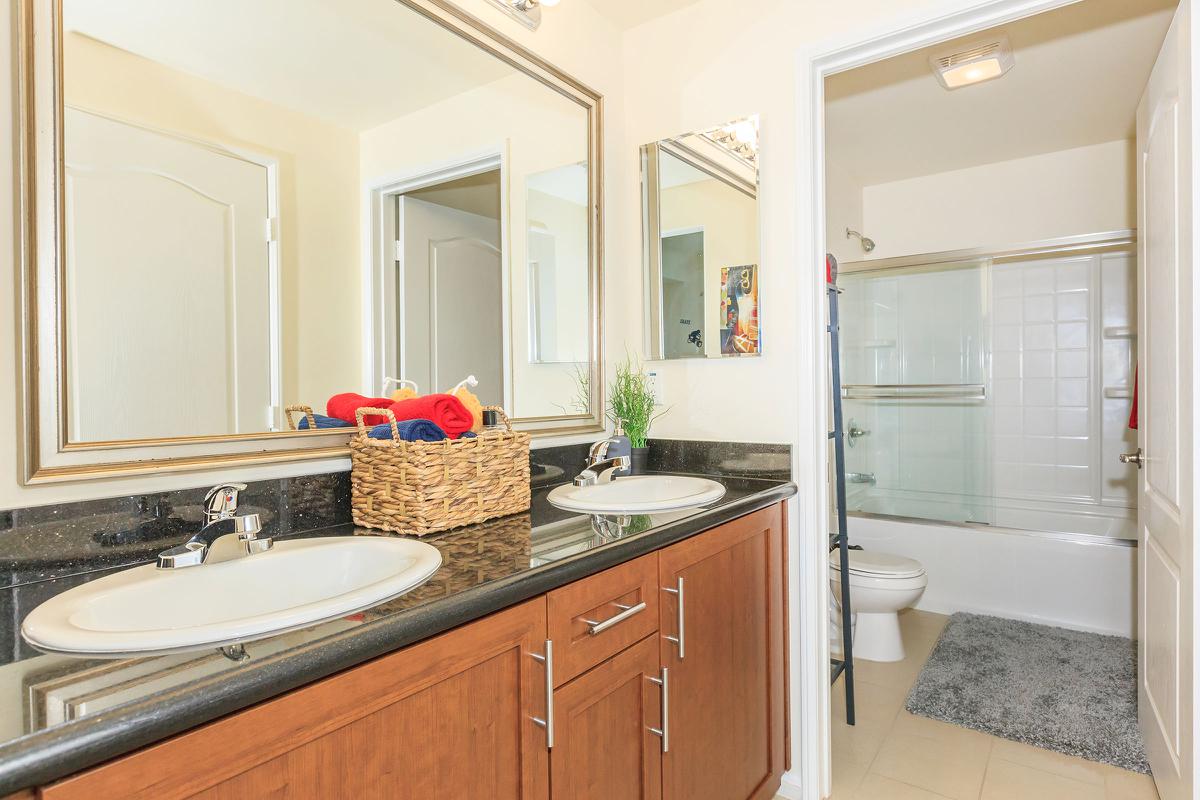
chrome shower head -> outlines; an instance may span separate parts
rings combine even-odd
[[[869,253],[873,251],[876,245],[874,241],[858,232],[848,228],[846,230],[846,238],[856,237],[859,239],[864,252]]]

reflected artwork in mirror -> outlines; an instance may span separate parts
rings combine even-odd
[[[644,145],[641,150],[643,201],[643,248],[647,286],[649,352],[654,359],[669,359],[759,355],[762,350],[759,285],[758,176],[758,120],[752,116],[710,129]]]
[[[25,200],[62,239],[34,230],[26,295],[28,397],[39,413],[30,435],[38,467],[113,462],[113,457],[57,459],[64,452],[138,447],[133,460],[192,454],[208,459],[226,449],[195,443],[291,436],[288,406],[308,406],[320,414],[331,396],[345,392],[387,397],[401,379],[423,393],[446,392],[471,375],[480,401],[505,407],[518,426],[532,431],[593,430],[600,426],[599,213],[599,96],[447,4],[426,0],[297,0],[286,7],[220,0],[31,0],[25,28],[53,30],[54,49],[32,36],[24,54],[34,77],[26,99],[25,134],[38,161]],[[44,117],[58,121],[58,138],[32,123]]]

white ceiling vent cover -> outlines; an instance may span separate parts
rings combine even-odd
[[[951,90],[1000,77],[1013,67],[1015,61],[1010,43],[1004,34],[997,35],[973,41],[948,52],[935,53],[929,59],[931,67],[943,87]]]

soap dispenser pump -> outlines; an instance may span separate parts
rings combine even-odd
[[[615,430],[613,435],[609,440],[609,445],[606,452],[606,457],[610,458],[622,456],[629,457],[632,464],[632,447],[630,439],[625,435],[621,421],[617,420],[615,424]],[[614,477],[622,477],[631,475],[631,468],[627,467],[614,472]]]

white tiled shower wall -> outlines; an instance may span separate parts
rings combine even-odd
[[[875,475],[875,485],[852,484],[852,509],[929,519],[984,522],[1001,527],[1132,537],[1133,472],[1117,462],[1117,454],[1135,446],[1136,436],[1126,428],[1132,381],[1135,259],[1130,252],[1106,253],[993,264],[986,261],[927,269],[896,270],[843,276],[844,384],[984,384],[986,401],[846,401],[846,418],[869,432],[848,450],[848,470]]]
[[[1130,509],[1136,508],[1134,471],[1118,462],[1118,454],[1136,446],[1136,435],[1127,428],[1132,393],[1135,259],[1132,254],[1119,252],[993,265],[991,272],[992,341],[991,400],[994,450],[993,493],[996,499],[994,524],[1005,527],[1039,528],[1037,511],[1091,512],[1092,521],[1112,515],[1114,521],[1107,531],[1094,525],[1077,531],[1133,537]]]

